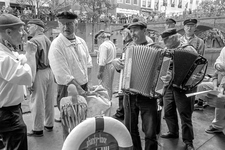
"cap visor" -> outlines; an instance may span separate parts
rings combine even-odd
[[[187,23],[184,25],[195,25],[197,23],[195,23],[189,22],[191,23]]]

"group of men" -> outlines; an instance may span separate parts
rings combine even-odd
[[[54,126],[54,102],[57,97],[57,104],[59,108],[60,100],[68,95],[67,89],[68,85],[72,84],[75,85],[80,95],[85,94],[88,89],[88,80],[92,65],[92,60],[88,50],[86,42],[81,38],[75,35],[76,20],[78,16],[76,14],[69,12],[62,12],[57,15],[60,32],[58,36],[52,43],[44,34],[44,30],[45,26],[44,22],[39,19],[30,20],[27,24],[27,33],[24,28],[26,24],[18,18],[10,14],[5,13],[0,15],[0,67],[0,100],[0,147],[8,149],[26,150],[28,149],[27,136],[43,136],[44,130],[48,132],[52,131]],[[30,105],[33,123],[32,124],[32,131],[28,132],[22,117],[21,103],[24,99],[24,89],[28,88],[31,95]],[[19,45],[24,45],[25,55],[17,53]],[[27,41],[28,34],[32,38],[28,41]],[[66,135],[67,133],[62,132]]]
[[[52,42],[43,34],[44,28],[44,24],[41,20],[35,19],[28,22],[28,31],[32,38],[26,42],[27,34],[24,29],[25,23],[15,16],[8,14],[2,14],[0,17],[0,64],[1,68],[0,72],[0,141],[6,149],[10,149],[27,150],[27,135],[32,136],[43,136],[44,130],[48,131],[52,131],[53,127],[54,113],[54,99],[57,98],[57,104],[60,110],[60,100],[68,95],[67,88],[70,84],[75,85],[80,95],[84,95],[88,89],[88,83],[92,65],[92,60],[86,42],[81,38],[75,35],[76,20],[78,16],[70,12],[63,12],[57,15],[60,33]],[[118,118],[121,117],[130,132],[133,142],[134,150],[142,150],[141,141],[138,126],[140,113],[142,122],[142,130],[145,135],[145,150],[158,150],[157,134],[158,120],[160,119],[157,114],[157,98],[150,98],[139,94],[123,93],[118,97],[119,99],[121,108],[120,115],[116,114],[112,117]],[[194,150],[193,142],[194,136],[192,122],[192,116],[194,104],[194,97],[188,98],[184,95],[197,89],[185,91],[169,85],[163,98],[164,110],[164,117],[169,130],[168,133],[160,135],[163,138],[179,138],[178,118],[176,110],[177,108],[181,119],[182,131],[182,136],[186,150]],[[99,56],[98,63],[100,66],[98,74],[98,78],[109,93],[112,98],[112,82],[114,70],[120,71],[124,66],[124,60],[116,57],[116,52],[115,45],[109,40],[110,34],[104,31],[98,33],[97,38],[103,41],[99,49]],[[185,50],[204,55],[204,42],[194,34],[197,26],[197,19],[188,19],[183,22],[185,34],[183,36],[179,35],[174,27],[169,26],[161,35],[164,45],[168,49],[176,49],[180,48]],[[147,24],[138,19],[134,19],[133,22],[123,27],[124,41],[125,45],[123,51],[125,52],[128,46],[142,45],[160,47],[146,37],[147,28]],[[33,121],[32,131],[28,133],[24,122],[22,118],[21,103],[23,101],[24,85],[27,86],[31,94],[31,110]],[[25,57],[15,53],[17,46],[23,43],[26,52]],[[173,78],[171,69],[166,76],[162,77],[162,81],[166,84]],[[177,24],[173,19],[168,19],[167,23]],[[218,97],[211,97],[215,99]]]
[[[124,95],[119,97],[119,107],[116,113],[113,117],[119,120],[124,120],[124,124],[126,125],[129,130],[131,134],[135,150],[141,150],[141,142],[138,127],[139,112],[141,114],[142,124],[142,130],[145,134],[145,149],[158,150],[157,136],[157,132],[158,120],[160,119],[157,114],[157,99],[151,99],[142,95],[138,94],[130,94],[124,93]],[[190,150],[194,150],[193,142],[194,136],[192,122],[192,116],[194,104],[194,97],[188,98],[184,95],[192,91],[184,91],[172,86],[169,86],[163,98],[164,110],[165,114],[164,115],[169,131],[166,133],[161,135],[161,138],[178,138],[179,136],[178,118],[176,109],[178,109],[179,114],[181,119],[182,133],[182,137],[185,144],[185,149]],[[184,50],[189,51],[203,55],[205,49],[203,40],[199,38],[194,34],[197,26],[197,19],[189,19],[184,21],[184,29],[185,33],[182,37],[176,30],[175,28],[176,21],[172,19],[167,19],[166,24],[166,29],[161,35],[163,42],[164,46],[168,49],[178,49],[180,48]],[[126,26],[122,29],[123,33],[131,38],[124,37],[124,41],[129,41],[124,48],[125,52],[128,46],[136,45],[159,46],[154,43],[148,43],[146,37],[146,33],[147,25],[143,22],[139,20],[135,20],[130,24]],[[171,80],[172,76],[171,77],[172,71],[162,78],[165,84]]]

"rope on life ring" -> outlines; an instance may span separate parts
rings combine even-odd
[[[111,117],[101,116],[99,117],[95,117],[89,118],[84,121],[75,127],[70,133],[67,137],[63,145],[62,150],[73,150],[88,149],[92,148],[96,149],[96,148],[104,150],[109,150],[113,148],[119,148],[119,150],[133,150],[133,145],[131,137],[129,132],[123,123]],[[113,141],[112,139],[116,140],[114,145],[112,145]]]

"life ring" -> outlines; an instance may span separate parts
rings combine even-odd
[[[62,150],[72,150],[91,149],[108,150],[112,149],[127,150],[133,150],[133,145],[131,137],[129,132],[125,126],[124,124],[123,124],[119,121],[111,117],[101,116],[99,117],[95,117],[89,118],[84,121],[75,127],[70,133],[67,137],[63,145]]]

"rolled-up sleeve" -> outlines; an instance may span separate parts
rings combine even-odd
[[[216,60],[214,66],[214,68],[216,64],[220,64],[224,70],[225,68],[225,49],[224,47],[221,51],[219,56]]]
[[[99,50],[99,65],[101,66],[105,66],[106,65],[107,55],[107,47],[103,45],[100,45]]]

